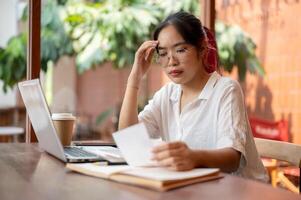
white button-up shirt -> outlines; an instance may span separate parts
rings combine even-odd
[[[245,109],[243,93],[238,82],[226,77],[221,77],[216,71],[211,75],[205,86],[196,99],[184,106],[180,114],[180,99],[182,90],[180,85],[173,83],[169,83],[156,92],[153,98],[145,107],[143,111],[139,113],[139,121],[144,122],[151,137],[161,137],[166,141],[183,141],[192,149],[217,149],[229,147],[241,152],[240,164],[238,169],[235,174],[245,177],[264,181],[268,180],[264,167],[258,155],[253,138],[248,120],[247,114]]]

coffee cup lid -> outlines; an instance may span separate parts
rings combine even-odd
[[[75,120],[75,116],[72,115],[72,113],[53,113],[52,116],[52,120]]]

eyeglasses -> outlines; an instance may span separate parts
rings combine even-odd
[[[157,48],[156,61],[159,64],[164,67],[168,67],[167,66],[171,58],[175,59],[178,61],[179,61],[186,57],[192,47],[185,45],[185,46],[180,45],[175,47],[174,47],[169,50],[166,48],[159,49],[161,48]]]

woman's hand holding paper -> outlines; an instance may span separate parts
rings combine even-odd
[[[156,161],[160,165],[158,166],[166,167],[172,170],[179,171],[183,171],[190,170],[196,167],[195,164],[196,166],[194,159],[194,154],[192,150],[188,148],[188,147],[185,143],[177,141],[178,142],[172,142],[164,143],[154,147],[152,151],[153,155],[152,159]]]

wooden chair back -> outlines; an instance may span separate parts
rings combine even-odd
[[[293,165],[299,167],[300,172],[301,174],[301,145],[285,142],[266,139],[258,138],[254,138],[257,149],[258,152],[260,156],[265,157],[272,158],[288,162]],[[300,189],[301,187],[299,186],[299,193],[301,193]],[[300,186],[300,175],[299,177],[299,184]]]

